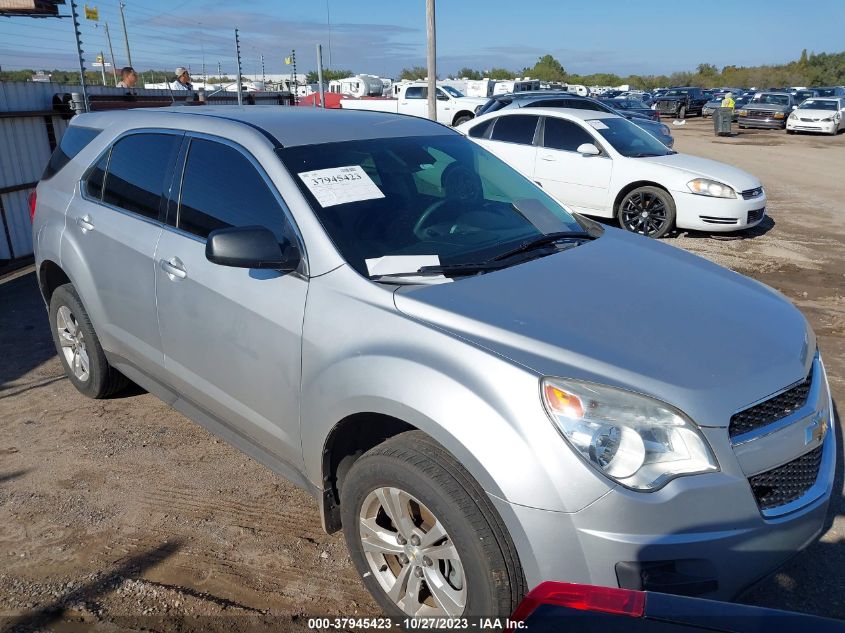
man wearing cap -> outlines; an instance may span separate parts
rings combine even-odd
[[[175,70],[175,80],[170,85],[171,90],[185,90],[192,91],[193,87],[190,80],[190,76],[188,70],[183,67],[177,67]]]

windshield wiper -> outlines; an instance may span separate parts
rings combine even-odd
[[[587,241],[597,238],[587,232],[571,231],[562,231],[539,236],[533,239],[524,242],[515,248],[500,254],[483,263],[496,262],[507,259],[516,255],[554,244],[556,242],[566,239],[578,239]]]

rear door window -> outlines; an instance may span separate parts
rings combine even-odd
[[[546,148],[566,151],[575,152],[579,146],[585,143],[590,143],[595,144],[595,140],[591,137],[589,133],[575,123],[571,121],[558,118],[546,117],[545,120],[543,136],[543,146]]]
[[[71,125],[66,130],[59,144],[54,151],[42,176],[42,180],[47,180],[56,174],[66,165],[99,134],[101,130],[93,128]]]
[[[492,125],[495,120],[491,118],[473,127],[469,131],[469,136],[473,138],[485,138],[489,136],[488,132]]]
[[[284,211],[268,184],[250,160],[240,151],[229,145],[205,139],[193,139],[189,147],[183,180],[177,222],[178,228],[204,239],[215,229],[244,226],[262,226],[272,231],[281,240],[296,242]]]
[[[139,133],[127,136],[117,141],[112,148],[102,198],[103,202],[119,207],[147,218],[158,220],[165,190],[165,185],[169,183],[170,168],[181,144],[182,135],[151,133]]]
[[[427,99],[427,87],[407,87],[405,94],[405,99]]]
[[[497,119],[490,138],[494,140],[528,145],[532,145],[539,117],[535,115],[511,115],[507,116],[501,116]]]

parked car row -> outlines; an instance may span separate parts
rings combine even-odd
[[[643,590],[729,599],[817,539],[825,524],[836,468],[837,424],[822,356],[808,321],[783,295],[691,253],[652,240],[675,225],[727,231],[759,223],[765,212],[766,196],[757,178],[721,163],[679,154],[624,116],[602,109],[552,107],[516,97],[454,130],[427,119],[382,112],[262,107],[180,107],[81,114],[72,119],[30,201],[36,273],[60,361],[72,385],[87,397],[108,398],[132,381],[313,495],[326,532],[343,531],[353,565],[378,605],[397,622],[412,617],[508,616],[531,588],[551,579],[617,588],[616,592],[556,588],[557,604],[569,608],[621,599],[632,616],[686,627],[690,613],[670,620],[659,599],[645,611]],[[626,232],[573,213],[567,205],[586,214],[619,218]],[[520,612],[540,631],[544,613],[527,606]]]

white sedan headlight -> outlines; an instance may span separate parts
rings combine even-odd
[[[698,178],[686,183],[689,190],[696,194],[724,198],[735,198],[736,194],[735,190],[729,186],[720,182],[702,178]]]
[[[675,477],[718,471],[718,465],[710,447],[698,429],[683,413],[653,398],[615,388],[573,379],[543,378],[542,395],[547,412],[565,439],[582,458],[604,475],[628,488],[644,491],[657,490]]]

